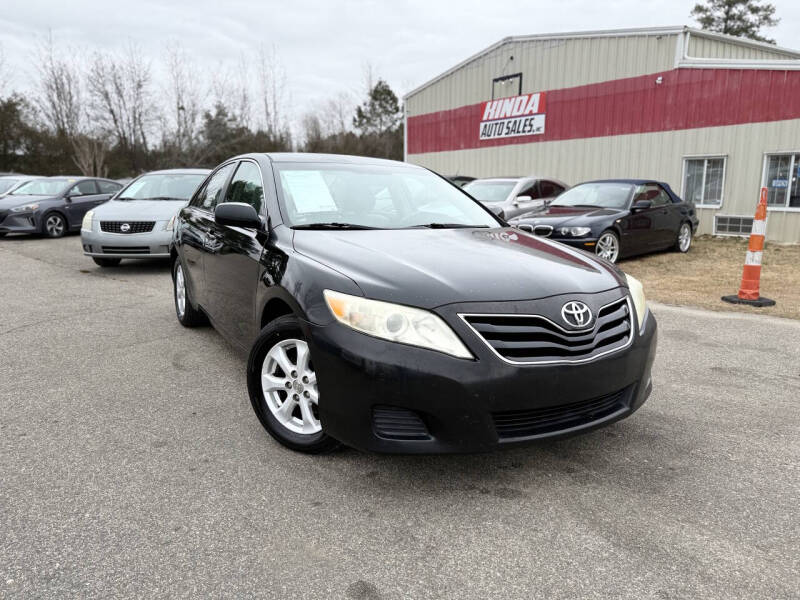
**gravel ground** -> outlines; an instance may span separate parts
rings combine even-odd
[[[414,457],[371,455],[349,450],[313,458],[282,449],[267,436],[251,411],[245,388],[244,360],[211,329],[185,330],[174,319],[167,266],[162,264],[125,262],[118,268],[100,269],[81,255],[77,237],[58,240],[11,238],[0,239],[0,382],[0,598],[71,597],[466,598],[781,598],[798,597],[800,586],[800,404],[800,322],[654,305],[660,328],[660,345],[654,373],[655,391],[646,405],[630,419],[581,437],[483,455]]]

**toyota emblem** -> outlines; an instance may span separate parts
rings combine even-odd
[[[131,227],[129,223],[123,223],[120,227],[120,231],[123,233],[127,233],[130,231]]]
[[[585,304],[578,301],[569,301],[562,308],[561,313],[563,320],[569,325],[579,328],[587,326],[592,322],[592,310]]]

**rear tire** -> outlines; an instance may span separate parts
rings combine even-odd
[[[274,439],[289,449],[310,454],[328,453],[342,445],[323,431],[319,418],[319,394],[310,350],[300,327],[299,319],[291,314],[273,320],[262,330],[250,353],[247,370],[248,390],[253,408],[262,425]]]
[[[110,258],[92,257],[93,261],[100,267],[113,267],[117,266],[121,263],[121,259],[117,258]]]
[[[204,314],[198,309],[193,307],[190,297],[182,265],[179,258],[173,263],[173,283],[174,301],[177,318],[181,325],[188,328],[192,328],[206,324],[207,320]]]
[[[46,237],[53,238],[59,238],[64,236],[68,230],[66,219],[59,213],[53,212],[45,215],[42,225],[42,232]]]
[[[674,245],[674,250],[683,253],[687,253],[691,247],[692,239],[692,226],[687,222],[683,222],[678,231],[676,241]]]

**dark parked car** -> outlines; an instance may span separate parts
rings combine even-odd
[[[554,178],[537,176],[533,175],[526,177],[514,177],[477,179],[464,186],[464,190],[473,197],[482,203],[495,214],[507,220],[528,212],[541,209],[548,205],[552,200],[568,188],[567,184]]]
[[[528,231],[592,252],[612,262],[625,257],[671,248],[685,253],[689,250],[693,235],[699,223],[693,203],[684,201],[674,193],[668,184],[658,181],[634,179],[619,179],[587,182],[575,186],[557,198],[543,211],[533,212],[512,220],[511,224]]]
[[[123,186],[116,182],[105,179],[82,177],[46,177],[32,180],[17,188],[8,195],[0,199],[0,237],[10,233],[38,233],[51,237],[60,237],[69,231],[76,231],[80,229],[83,218],[87,211],[105,202]]]
[[[641,285],[611,265],[588,254],[508,227],[468,195],[426,169],[394,161],[314,154],[250,154],[225,161],[205,181],[176,219],[172,256],[175,306],[178,320],[185,326],[199,325],[207,318],[235,346],[249,353],[247,380],[252,406],[265,429],[282,444],[304,452],[323,452],[343,443],[365,450],[411,453],[473,451],[588,430],[627,417],[643,404],[651,391],[651,370],[656,344],[656,321],[647,309]]]

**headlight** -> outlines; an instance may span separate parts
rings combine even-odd
[[[11,212],[19,213],[24,212],[31,212],[36,210],[39,208],[39,204],[28,204],[12,208],[11,207]]]
[[[588,235],[592,229],[589,227],[563,227],[558,229],[558,233],[563,236],[568,237],[582,237]]]
[[[91,232],[92,230],[92,226],[94,211],[90,209],[85,215],[82,221],[81,230]]]
[[[626,279],[636,312],[640,332],[641,332],[647,310],[647,308],[645,296],[641,282],[635,278],[627,274],[625,274]]]
[[[339,322],[358,331],[383,339],[439,351],[460,358],[473,358],[471,354],[452,330],[442,319],[429,311],[345,294],[329,290],[324,290],[324,297],[332,313]]]
[[[173,230],[176,217],[177,216],[173,215],[170,220],[166,223],[165,228],[165,230],[169,231]]]

